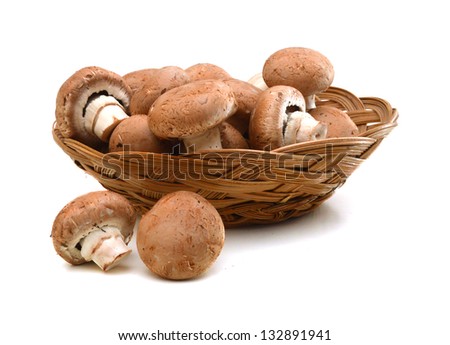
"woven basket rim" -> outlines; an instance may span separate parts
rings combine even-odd
[[[250,149],[233,149],[229,148],[200,150],[193,153],[182,153],[178,154],[168,153],[160,153],[145,151],[128,150],[124,151],[106,152],[102,152],[83,143],[75,139],[63,137],[59,130],[55,121],[52,127],[52,132],[55,142],[64,146],[69,146],[74,144],[84,150],[98,153],[100,155],[115,154],[119,155],[130,154],[140,154],[160,156],[168,156],[184,158],[197,157],[202,154],[221,153],[225,154],[232,153],[246,153],[271,154],[280,155],[294,151],[305,149],[307,150],[315,147],[319,147],[328,144],[346,144],[350,145],[361,142],[366,143],[373,143],[377,140],[365,134],[370,132],[369,130],[361,135],[350,137],[328,138],[307,142],[296,143],[288,145],[268,151],[249,148]],[[396,127],[398,123],[389,123],[384,127],[387,128]]]

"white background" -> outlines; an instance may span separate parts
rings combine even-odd
[[[449,298],[449,240],[448,130],[449,126],[448,93],[449,68],[448,19],[442,1],[244,1],[13,1],[1,4],[1,62],[0,66],[2,155],[1,166],[2,235],[0,301],[0,344],[119,344],[117,332],[190,331],[258,332],[271,329],[329,329],[333,341],[315,343],[340,344],[449,344],[450,303]],[[176,65],[185,68],[197,62],[212,62],[226,69],[232,76],[246,80],[260,70],[268,55],[287,46],[306,46],[322,52],[335,64],[335,85],[349,89],[359,96],[377,96],[389,100],[400,112],[399,125],[378,149],[322,207],[307,216],[277,225],[241,228],[228,231],[224,250],[211,270],[200,279],[184,282],[161,281],[149,272],[141,262],[135,250],[120,267],[104,274],[96,266],[71,267],[55,254],[50,237],[53,219],[65,204],[80,194],[102,188],[94,179],[78,169],[51,139],[56,94],[61,83],[77,69],[95,64],[122,74],[140,68]]]

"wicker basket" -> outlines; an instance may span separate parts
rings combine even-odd
[[[359,98],[342,88],[330,87],[327,91],[316,96],[316,105],[330,105],[346,111],[359,128],[361,135],[357,137],[328,139],[292,145],[268,152],[253,150],[223,150],[185,155],[156,154],[140,152],[101,153],[75,140],[62,137],[57,127],[53,127],[53,137],[57,144],[74,160],[77,166],[96,178],[105,188],[125,195],[141,213],[149,209],[165,194],[179,190],[187,190],[196,192],[206,198],[217,208],[223,219],[226,226],[255,223],[269,223],[278,222],[305,214],[318,206],[331,196],[336,188],[340,187],[357,167],[370,155],[397,124],[397,111],[391,107],[389,103],[379,98]]]

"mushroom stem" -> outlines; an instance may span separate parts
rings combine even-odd
[[[308,110],[316,108],[315,100],[315,96],[314,94],[305,97],[306,106],[306,110]]]
[[[123,119],[128,117],[123,107],[117,99],[111,96],[100,95],[92,100],[88,103],[85,112],[85,126],[87,131],[99,137],[102,141],[107,142],[113,130]]]
[[[288,114],[286,127],[284,135],[285,145],[288,145],[301,142],[318,140],[326,138],[327,130],[327,125],[314,119],[312,116],[305,112],[296,111],[290,114]]]
[[[248,84],[249,83],[255,86],[264,91],[264,89],[265,91],[268,87],[263,78],[263,77],[262,73],[258,73],[256,74],[248,80]]]
[[[207,149],[215,150],[222,149],[221,141],[220,136],[220,131],[217,126],[213,128],[204,132],[198,136],[185,138],[183,140],[185,146],[188,153],[193,153],[202,150],[209,150]]]
[[[124,243],[122,235],[118,228],[110,226],[105,226],[89,233],[85,238],[80,241],[81,247],[81,254],[86,261],[94,261],[104,272],[114,267],[125,257],[131,252],[131,249]]]

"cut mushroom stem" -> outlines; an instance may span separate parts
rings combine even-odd
[[[208,130],[197,136],[193,137],[184,138],[183,141],[185,146],[188,153],[193,153],[202,150],[213,150],[222,149],[219,127],[215,127]]]
[[[85,114],[85,126],[87,131],[95,135],[103,141],[107,142],[112,132],[120,121],[128,117],[123,107],[117,99],[111,96],[99,95],[89,102],[86,107]]]
[[[86,261],[94,261],[104,272],[114,267],[125,257],[131,252],[123,240],[122,234],[118,228],[111,226],[103,226],[105,227],[98,228],[90,233],[80,241],[81,249],[81,254]]]
[[[296,111],[292,113],[287,113],[286,117],[285,130],[284,135],[285,145],[308,141],[312,141],[326,138],[327,132],[327,126],[323,123],[316,120],[310,115],[307,112]]]

